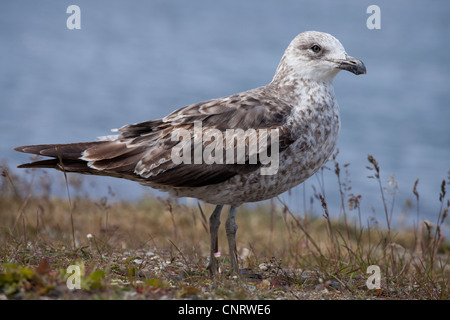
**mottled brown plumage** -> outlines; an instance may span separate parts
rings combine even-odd
[[[259,201],[273,197],[299,184],[311,176],[326,162],[336,145],[340,127],[339,110],[334,94],[332,81],[340,70],[347,70],[356,74],[366,73],[362,62],[347,55],[340,42],[329,34],[311,31],[300,34],[291,42],[281,60],[273,79],[268,85],[226,97],[196,103],[176,110],[164,118],[125,126],[117,130],[117,135],[103,137],[101,141],[59,145],[44,145],[17,147],[15,150],[54,158],[25,164],[19,167],[48,167],[69,172],[110,176],[134,180],[151,187],[170,192],[174,196],[194,197],[217,205],[210,219],[211,237],[210,270],[213,274],[217,270],[214,254],[217,250],[217,231],[220,223],[219,216],[223,205],[232,205],[226,225],[233,269],[237,271],[237,260],[235,250],[235,234],[237,227],[234,221],[237,206],[245,202]],[[175,163],[171,156],[172,149],[182,142],[172,140],[172,134],[178,130],[184,130],[190,133],[191,140],[195,143],[196,123],[201,123],[201,131],[204,136],[213,129],[223,134],[222,148],[216,152],[223,154],[236,146],[227,144],[226,133],[228,129],[256,130],[260,129],[277,130],[279,137],[279,147],[272,144],[274,137],[269,133],[269,143],[258,152],[256,163],[251,162],[256,152],[250,148],[251,138],[245,141],[245,158],[243,163],[195,163],[194,158],[188,163]],[[279,151],[279,167],[275,174],[268,175],[261,174],[269,165],[261,161],[261,151],[268,153]],[[205,149],[212,141],[206,140],[202,145]],[[192,142],[191,157],[195,151]]]

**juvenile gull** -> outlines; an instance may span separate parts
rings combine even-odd
[[[218,250],[218,230],[220,223],[220,214],[224,205],[230,205],[230,211],[225,225],[230,253],[231,271],[238,272],[235,235],[237,228],[235,221],[237,207],[246,202],[260,201],[274,197],[301,183],[314,174],[327,160],[335,148],[340,130],[339,110],[332,84],[334,78],[340,70],[346,70],[358,75],[366,73],[365,65],[359,60],[347,55],[341,43],[330,34],[313,31],[309,31],[300,34],[292,40],[282,57],[272,81],[264,86],[226,97],[200,102],[180,108],[162,119],[151,120],[122,127],[117,135],[109,136],[94,142],[22,146],[14,149],[18,151],[51,157],[52,159],[36,161],[18,166],[22,168],[54,168],[61,171],[118,177],[137,181],[148,186],[165,191],[176,197],[193,197],[217,205],[210,217],[210,261],[207,269],[214,275],[218,269],[215,254]],[[250,162],[251,150],[245,148],[245,163],[176,163],[172,161],[171,150],[181,142],[172,138],[172,134],[180,128],[192,133],[195,140],[194,126],[200,121],[202,133],[214,128],[225,135],[226,129],[266,129],[277,130],[279,137],[279,148],[271,150],[272,144],[268,143],[265,152],[279,151],[279,165],[275,174],[262,174],[262,170],[268,165],[259,160],[255,163]],[[226,141],[223,141],[223,153],[227,147]]]

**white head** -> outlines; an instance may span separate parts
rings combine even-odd
[[[300,34],[293,39],[286,50],[275,75],[274,79],[286,76],[288,74],[295,77],[317,81],[331,82],[340,70],[346,70],[358,75],[366,73],[366,69],[362,61],[348,55],[340,42],[334,37],[329,34],[315,31],[307,31]]]

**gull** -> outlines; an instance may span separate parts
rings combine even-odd
[[[316,31],[307,31],[296,36],[287,47],[271,82],[264,86],[225,97],[208,100],[185,106],[172,112],[164,118],[127,125],[115,130],[118,134],[101,137],[98,141],[64,144],[47,144],[16,147],[16,151],[50,157],[52,158],[19,165],[20,168],[53,168],[61,171],[108,176],[133,180],[150,187],[164,191],[175,197],[193,197],[216,206],[209,218],[210,236],[210,258],[207,268],[212,276],[217,274],[218,233],[222,208],[227,205],[231,207],[225,226],[230,255],[230,272],[239,273],[236,243],[237,226],[235,220],[238,207],[244,203],[260,201],[272,198],[303,182],[314,174],[329,158],[336,146],[340,129],[339,109],[332,82],[339,71],[345,70],[357,75],[367,73],[362,61],[348,55],[340,42],[330,34]],[[214,132],[214,138],[200,141],[201,151],[213,145],[215,155],[225,154],[229,151],[237,151],[238,147],[231,141],[244,146],[240,161],[233,153],[233,161],[206,163],[205,158],[195,159],[199,136]],[[243,141],[238,142],[239,137],[234,130],[231,137],[226,135],[231,129],[252,132],[259,130],[271,130],[258,136],[244,135]],[[276,168],[269,174],[263,172],[271,165],[260,156],[263,152],[277,156]],[[174,161],[173,149],[182,146],[183,155],[188,161]],[[174,133],[181,131],[192,134],[191,138],[174,139]],[[256,149],[251,146],[262,135],[270,142],[258,145]],[[194,142],[192,147],[188,142]]]

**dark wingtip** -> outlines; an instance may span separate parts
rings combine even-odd
[[[17,166],[17,168],[57,168],[59,161],[58,159],[49,159],[45,160],[41,160],[23,164]]]
[[[27,153],[38,154],[39,155],[41,150],[47,145],[25,145],[27,146],[22,146],[14,147],[13,150],[20,152]]]
[[[29,168],[33,167],[29,164],[31,163],[26,163],[28,164],[22,164],[17,166],[17,168]]]
[[[25,152],[23,151],[25,147],[26,146],[17,146],[19,147],[14,147],[13,150],[20,152]]]

